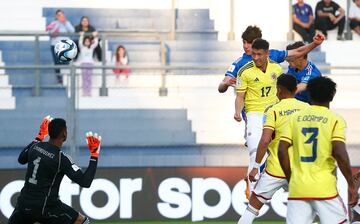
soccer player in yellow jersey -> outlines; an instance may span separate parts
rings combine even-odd
[[[282,74],[282,70],[279,64],[274,62],[269,59],[269,43],[263,39],[255,39],[252,44],[252,61],[244,65],[239,71],[237,75],[237,84],[236,89],[237,93],[235,103],[235,110],[234,119],[239,122],[241,122],[241,112],[245,105],[245,110],[247,119],[246,128],[246,142],[247,142],[250,159],[249,163],[248,172],[252,169],[255,160],[256,150],[261,136],[263,125],[263,119],[265,108],[278,102],[278,99],[276,95],[276,78]],[[255,183],[250,183],[250,193],[254,184]]]
[[[356,203],[359,197],[353,180],[349,159],[346,149],[345,142],[345,134],[346,124],[342,117],[338,115],[329,109],[329,105],[335,95],[336,89],[336,84],[330,78],[322,77],[317,77],[309,81],[307,88],[312,105],[307,109],[300,111],[292,116],[282,132],[278,150],[279,161],[289,183],[289,193],[287,207],[287,215],[286,219],[288,224],[303,224],[312,223],[315,212],[319,217],[321,223],[331,224],[332,223],[347,223],[347,213],[337,190],[337,180],[335,174],[337,163],[348,184],[349,194],[349,204],[352,208]],[[291,158],[289,158],[288,148],[292,145],[291,152]]]
[[[306,103],[299,101],[294,98],[297,87],[297,79],[291,75],[287,75],[283,74],[277,78],[277,96],[280,100],[280,102],[268,108],[266,113],[266,117],[260,142],[257,148],[255,164],[249,175],[249,179],[253,182],[257,180],[259,166],[267,150],[269,150],[270,154],[266,161],[266,168],[265,172],[261,174],[259,179],[251,195],[248,207],[247,208],[239,220],[239,224],[250,224],[258,215],[263,204],[270,200],[276,191],[281,188],[287,188],[287,182],[278,160],[277,151],[281,131],[288,121],[291,115],[310,106]]]

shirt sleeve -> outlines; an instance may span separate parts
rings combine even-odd
[[[340,4],[339,6],[336,2],[332,1],[332,5],[333,5],[335,11],[339,10],[340,6]]]
[[[242,61],[240,57],[239,59],[233,62],[228,69],[225,74],[225,76],[230,76],[228,77],[236,78],[237,76],[237,74],[239,70],[242,66],[241,65],[241,61]]]
[[[22,150],[18,158],[18,162],[23,165],[27,163],[28,161],[28,152],[31,147],[36,144],[36,141],[33,141]]]
[[[246,77],[246,73],[242,72],[244,73],[242,73],[238,75],[237,76],[236,92],[246,92],[248,85],[248,83]]]
[[[309,5],[307,5],[309,13],[309,16],[313,16],[313,11],[311,6]]]
[[[316,15],[318,11],[322,11],[321,2],[318,2],[315,9],[315,13]]]
[[[287,124],[283,129],[282,128],[280,140],[282,140],[289,143],[291,146],[293,143],[292,126],[293,126],[291,120],[288,126]]]
[[[271,48],[269,58],[274,61],[278,63],[280,63],[284,62],[286,58],[288,55],[288,51],[286,50],[281,51],[272,49]]]
[[[66,21],[65,27],[66,25],[67,32],[75,32],[75,30],[72,24],[68,21]]]
[[[338,118],[335,123],[333,128],[332,137],[332,141],[340,141],[345,143],[346,141],[346,125],[345,121],[341,118]]]
[[[95,175],[97,167],[97,163],[98,159],[93,157],[91,157],[87,170],[83,173],[81,169],[75,164],[69,156],[62,153],[61,156],[62,156],[61,161],[61,167],[66,176],[67,176],[73,181],[78,184],[82,187],[90,187]]]
[[[269,108],[271,109],[268,109],[265,115],[265,122],[263,127],[264,129],[268,129],[275,130],[276,113],[273,109],[274,108]]]

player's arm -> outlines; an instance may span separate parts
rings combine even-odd
[[[315,35],[312,42],[296,49],[288,50],[287,56],[286,59],[289,60],[293,60],[297,58],[302,57],[307,54],[318,46],[321,45],[325,38],[326,37],[322,34],[319,33]]]
[[[299,83],[297,86],[297,88],[295,94],[297,94],[306,90],[307,84],[305,83]]]
[[[53,118],[49,115],[45,117],[44,117],[41,124],[40,123],[40,128],[38,133],[34,140],[27,146],[23,149],[18,158],[18,162],[21,164],[26,164],[28,161],[28,151],[36,142],[40,142],[44,140],[44,139],[48,134],[48,126],[50,122]]]
[[[239,122],[241,122],[242,118],[241,117],[241,113],[244,107],[244,103],[245,97],[246,92],[237,92],[235,102],[235,110],[234,119]]]
[[[290,143],[286,141],[282,140],[280,140],[278,148],[278,154],[279,160],[281,167],[285,174],[287,181],[290,182],[291,174],[290,161],[288,151],[289,146],[290,148]]]
[[[345,143],[341,141],[332,141],[333,153],[334,158],[337,162],[338,166],[345,178],[348,184],[349,198],[348,203],[351,207],[355,206],[358,201],[358,197],[357,188],[356,188],[352,174],[350,163],[348,155],[346,148]]]
[[[236,82],[236,78],[229,76],[225,76],[223,80],[220,83],[218,87],[218,91],[221,93],[222,93],[226,92],[229,86],[235,86]]]
[[[31,147],[37,142],[35,141],[32,142],[22,150],[18,158],[18,162],[23,165],[27,163],[28,161],[28,152]]]
[[[249,178],[251,182],[257,181],[256,174],[257,176],[258,170],[258,169],[264,156],[266,153],[268,146],[270,143],[272,139],[272,135],[274,131],[273,129],[268,128],[264,128],[262,134],[256,153],[256,157],[254,166],[250,173],[249,174]]]
[[[218,87],[218,91],[221,93],[222,93],[226,92],[229,86],[231,86],[235,87],[237,74],[240,68],[241,64],[238,63],[239,59],[237,61],[233,62],[226,72],[225,75],[224,79],[221,81]]]
[[[67,157],[68,156],[62,155],[62,164],[64,164],[63,168],[66,175],[73,181],[81,186],[86,188],[90,187],[95,175],[97,167],[99,153],[100,151],[101,140],[101,136],[98,136],[95,132],[94,136],[91,132],[88,132],[86,137],[89,150],[90,150],[90,155],[91,155],[89,163],[87,170],[83,173],[79,167],[71,161],[72,160]]]

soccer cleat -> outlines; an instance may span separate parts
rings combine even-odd
[[[45,117],[44,117],[40,126],[40,129],[38,134],[35,139],[35,140],[39,141],[43,141],[44,139],[48,134],[48,126],[50,122],[53,118],[49,115]]]
[[[97,133],[93,134],[92,132],[87,132],[86,135],[86,141],[92,158],[93,157],[98,158],[100,151],[101,140],[102,138]]]

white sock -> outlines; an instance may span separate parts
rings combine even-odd
[[[245,211],[243,215],[241,217],[238,222],[238,224],[252,224],[253,220],[258,216],[259,212],[260,211],[256,209],[250,205],[249,204]]]

